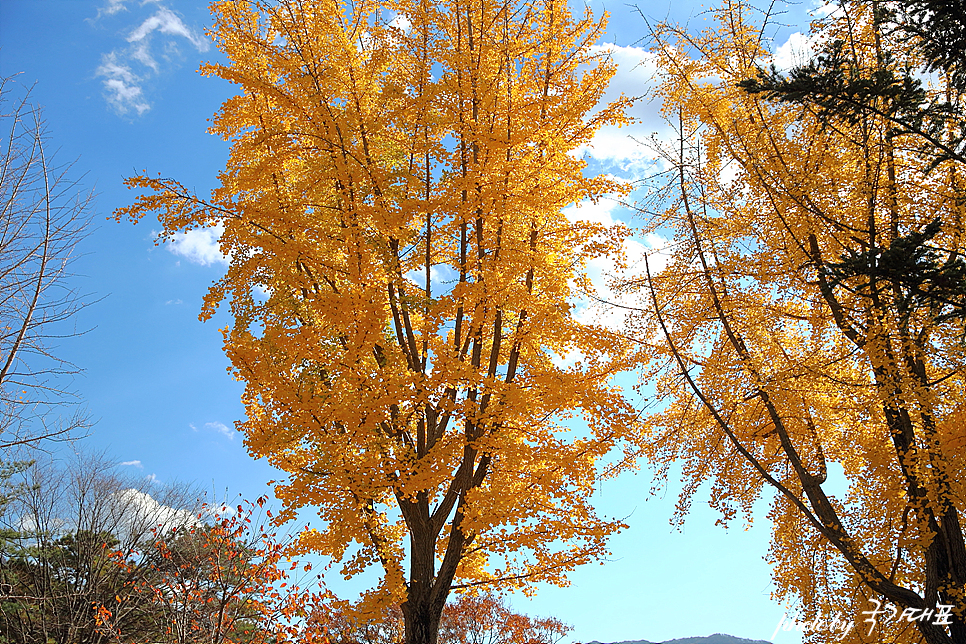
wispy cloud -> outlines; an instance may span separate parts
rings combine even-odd
[[[202,52],[209,50],[209,43],[201,33],[188,27],[181,17],[155,0],[143,0],[136,8],[141,9],[150,4],[153,13],[123,31],[129,32],[126,38],[127,46],[116,48],[102,56],[102,61],[95,74],[103,83],[106,98],[110,106],[121,115],[136,112],[139,116],[150,108],[150,104],[146,98],[144,84],[153,77],[180,65],[178,43],[186,39],[195,50]],[[106,5],[98,9],[97,19],[129,11],[125,0],[109,0]],[[157,53],[155,33],[161,36],[160,61]]]
[[[233,429],[218,421],[214,421],[212,422],[207,422],[202,426],[206,429],[212,430],[226,437],[230,440],[234,440],[235,432]],[[196,432],[200,430],[193,424],[189,424],[189,427]]]
[[[96,76],[104,78],[103,83],[108,102],[119,114],[125,114],[133,110],[140,115],[150,108],[149,104],[144,100],[143,92],[140,85],[141,79],[135,75],[129,66],[119,63],[116,52],[111,52],[102,56],[102,63],[96,72]]]
[[[98,13],[96,19],[98,19],[103,16],[110,16],[118,13],[122,11],[126,11],[125,0],[108,0],[106,5],[98,9]]]
[[[178,16],[167,8],[160,6],[156,13],[144,21],[128,36],[127,40],[132,43],[144,41],[156,30],[161,33],[187,38],[200,52],[207,51],[209,47],[208,43],[203,37],[192,32]]]
[[[132,460],[130,461],[125,461],[120,463],[121,466],[133,466],[143,470],[142,462],[139,460]]]
[[[220,422],[207,422],[203,427],[214,430],[232,440],[234,439],[235,431]]]

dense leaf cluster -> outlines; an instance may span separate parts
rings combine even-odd
[[[238,95],[223,103],[211,130],[231,143],[231,154],[209,198],[197,197],[173,179],[138,176],[127,185],[145,191],[116,217],[160,216],[164,239],[199,227],[218,227],[229,266],[207,296],[203,318],[225,301],[234,317],[223,338],[235,377],[245,382],[243,430],[248,450],[286,473],[275,489],[289,519],[310,507],[325,528],[302,532],[300,546],[338,564],[346,578],[377,569],[380,581],[354,608],[360,616],[401,603],[409,644],[436,644],[442,610],[452,589],[562,583],[571,569],[604,554],[606,538],[624,525],[595,513],[590,502],[599,481],[626,466],[628,459],[608,455],[620,448],[632,453],[637,415],[611,377],[630,367],[627,338],[572,306],[576,290],[593,291],[588,274],[593,262],[620,253],[626,229],[568,216],[574,204],[628,191],[627,185],[608,175],[587,176],[581,154],[601,127],[626,124],[627,98],[599,106],[615,66],[595,44],[605,28],[590,12],[574,16],[565,0],[503,0],[426,2],[422,0],[213,2],[214,36],[227,61],[202,70],[237,84]],[[572,417],[586,421],[582,432],[572,428]]]
[[[966,141],[962,35],[966,29],[961,3],[856,1],[839,3],[814,24],[808,40],[819,50],[811,61],[783,73],[771,65],[749,5],[730,2],[717,13],[718,28],[695,34],[664,24],[656,35],[664,109],[678,129],[678,141],[660,150],[675,180],[661,195],[675,195],[657,206],[651,230],[672,227],[675,238],[666,267],[630,282],[628,288],[643,288],[648,308],[639,315],[640,338],[652,338],[645,361],[667,406],[646,419],[653,432],[648,455],[665,470],[683,465],[685,489],[678,510],[683,515],[701,484],[712,481],[712,502],[726,522],[741,512],[751,521],[753,507],[765,489],[773,489],[771,562],[778,596],[801,606],[805,616],[860,614],[870,601],[887,602],[921,618],[877,625],[874,633],[849,633],[841,641],[922,641],[932,644],[966,643],[966,533],[963,528],[966,391],[966,286],[964,184]],[[941,603],[952,611],[946,624],[929,620]],[[823,642],[838,636],[811,632],[808,641]]]

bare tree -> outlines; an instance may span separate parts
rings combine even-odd
[[[439,632],[439,644],[557,644],[573,628],[554,617],[538,618],[514,612],[501,597],[492,592],[479,595],[463,594],[449,601],[443,609]],[[338,644],[396,644],[404,640],[404,620],[402,610],[398,605],[386,607],[381,615],[369,616],[364,622],[346,615],[337,605],[325,607],[325,612],[319,611],[313,619],[325,628],[329,641]]]
[[[41,453],[38,461],[14,473],[7,511],[0,515],[0,644],[200,644],[321,642],[322,626],[306,619],[330,598],[307,562],[293,558],[296,534],[278,534],[263,498],[229,507],[225,502],[203,503],[196,488],[184,485],[157,485],[147,478],[129,475],[103,455],[77,455],[65,464]]]
[[[126,640],[157,641],[153,599],[140,591],[140,586],[156,571],[144,553],[158,537],[172,530],[198,523],[200,506],[198,490],[183,484],[160,486],[145,478],[125,474],[103,454],[81,455],[63,463],[45,455],[13,476],[17,488],[0,520],[0,642],[79,644],[105,644],[114,640],[110,630],[103,629],[98,608],[109,610],[112,626],[125,632]]]
[[[79,241],[85,236],[90,220],[91,193],[83,191],[71,174],[71,164],[55,166],[40,108],[29,101],[31,95],[10,78],[0,80],[0,449],[35,444],[42,439],[65,439],[86,429],[90,423],[69,388],[70,378],[79,371],[73,364],[53,354],[57,340],[79,334],[68,322],[87,304],[69,284],[70,268]]]

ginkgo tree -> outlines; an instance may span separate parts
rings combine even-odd
[[[407,643],[434,643],[446,598],[453,588],[565,583],[565,572],[604,553],[605,538],[623,525],[597,516],[588,501],[600,477],[619,470],[626,457],[612,454],[633,431],[636,418],[610,377],[628,366],[626,341],[605,327],[581,320],[574,309],[573,291],[592,288],[584,270],[589,259],[621,250],[622,231],[567,218],[566,206],[626,189],[611,177],[587,177],[578,151],[602,125],[623,123],[627,101],[597,105],[615,67],[592,47],[604,28],[591,14],[573,18],[566,1],[286,0],[275,2],[213,2],[213,36],[230,62],[203,70],[239,85],[240,93],[223,105],[211,130],[232,143],[230,159],[209,199],[198,198],[173,180],[140,176],[128,185],[147,190],[117,218],[159,213],[167,237],[201,227],[221,226],[221,251],[231,259],[227,273],[209,292],[201,316],[208,319],[226,298],[235,322],[223,333],[234,375],[245,383],[246,420],[238,423],[250,451],[288,474],[275,488],[289,518],[305,507],[316,509],[324,527],[301,534],[300,547],[342,562],[341,573],[350,577],[376,565],[382,577],[354,609],[361,615],[402,603]]]
[[[926,84],[911,73],[929,66],[912,38],[884,20],[883,3],[848,2],[814,26],[810,37],[819,58],[785,75],[769,66],[770,55],[750,6],[728,2],[717,12],[717,26],[699,34],[664,25],[654,31],[665,114],[678,129],[678,141],[662,149],[672,181],[655,193],[660,202],[651,227],[674,233],[661,271],[649,257],[642,274],[625,286],[639,293],[647,308],[635,320],[648,353],[643,357],[665,406],[646,420],[652,433],[647,455],[665,472],[682,460],[685,483],[678,512],[685,514],[699,486],[710,479],[712,500],[726,522],[741,513],[750,523],[757,499],[770,495],[774,535],[770,554],[778,597],[798,604],[800,622],[837,615],[856,624],[846,638],[849,642],[924,641],[933,644],[966,642],[966,549],[961,519],[964,503],[966,266],[963,258],[964,168],[955,143],[964,101],[942,72]],[[810,641],[841,640],[843,632],[811,631]],[[919,105],[936,117],[913,114]]]

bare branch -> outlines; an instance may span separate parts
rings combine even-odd
[[[36,444],[43,439],[64,440],[83,432],[91,424],[85,413],[60,413],[79,403],[64,382],[80,371],[75,365],[55,355],[55,341],[81,334],[66,323],[89,303],[70,286],[70,264],[77,256],[77,244],[85,237],[90,221],[91,194],[82,191],[77,181],[70,177],[72,164],[57,166],[46,149],[48,137],[40,109],[29,102],[29,90],[17,91],[15,80],[1,79],[0,88],[0,170],[0,449]]]

